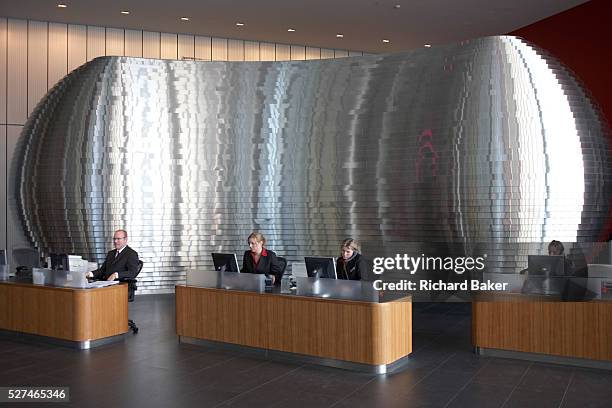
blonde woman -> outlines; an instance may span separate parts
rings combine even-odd
[[[366,270],[366,266],[365,261],[360,252],[360,246],[358,242],[351,238],[347,238],[340,244],[340,256],[337,260],[336,266],[337,278],[339,279],[352,280],[361,280],[362,276]]]
[[[254,232],[248,236],[248,243],[250,250],[245,251],[243,258],[243,265],[241,271],[243,273],[251,273],[264,274],[267,276],[272,278],[273,284],[280,284],[283,271],[280,263],[275,253],[265,247],[266,240],[262,233]]]

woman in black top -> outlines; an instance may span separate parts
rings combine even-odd
[[[353,280],[361,280],[362,276],[366,269],[365,261],[360,253],[360,246],[357,241],[356,241],[351,238],[347,238],[341,244],[341,256],[337,259],[336,270],[338,279]]]
[[[243,266],[240,272],[247,273],[251,273],[264,274],[268,277],[272,278],[273,284],[279,284],[283,273],[282,267],[275,253],[272,251],[264,247],[266,241],[264,236],[260,233],[252,232],[248,238],[248,242],[250,250],[244,252],[243,261]]]

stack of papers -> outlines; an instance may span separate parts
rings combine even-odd
[[[91,288],[99,288],[114,285],[120,283],[119,281],[96,281],[88,283],[88,287]]]

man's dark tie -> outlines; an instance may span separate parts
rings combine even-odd
[[[116,249],[115,258],[116,259],[117,259],[119,255],[119,251],[117,250]]]

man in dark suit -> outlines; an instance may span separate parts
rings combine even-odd
[[[115,249],[108,252],[105,261],[97,270],[88,273],[88,277],[92,277],[99,280],[114,280],[124,278],[134,278],[138,272],[138,253],[127,245],[127,239],[128,235],[125,230],[116,230],[113,236],[113,245]]]

